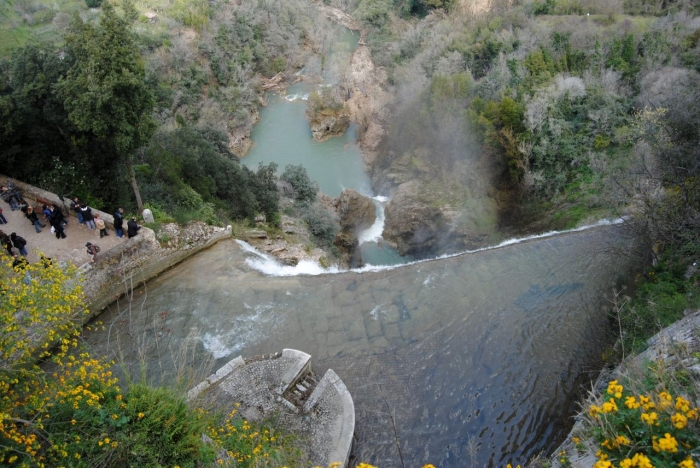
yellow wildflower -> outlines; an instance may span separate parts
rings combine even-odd
[[[641,416],[641,420],[649,425],[652,425],[656,423],[658,419],[658,416],[656,412],[653,412],[649,413],[642,413]]]
[[[678,443],[676,439],[668,433],[665,433],[664,437],[659,439],[658,442],[659,446],[662,451],[668,451],[666,452],[676,453],[678,450]]]
[[[618,411],[618,408],[614,399],[610,398],[607,402],[603,403],[602,407],[602,411],[605,413],[609,413]]]
[[[671,406],[672,404],[672,397],[668,392],[664,391],[659,393],[659,408],[663,410]]]
[[[607,460],[599,460],[594,464],[594,468],[613,468],[613,466],[611,462]]]
[[[618,398],[618,399],[622,397],[622,393],[624,389],[622,385],[619,385],[617,380],[614,380],[610,382],[608,386],[607,393],[612,395],[616,398]]]
[[[640,403],[645,411],[647,411],[655,408],[655,404],[653,403],[649,397],[643,395],[639,397]]]
[[[675,408],[685,413],[686,413],[691,410],[690,409],[690,402],[679,395],[676,399]]]
[[[675,413],[675,414],[671,416],[671,421],[675,427],[679,429],[683,429],[687,424],[687,417],[680,413]]]
[[[638,453],[636,453],[632,460],[635,465],[639,468],[654,468],[649,459],[649,458],[642,454]]]
[[[640,404],[634,396],[628,396],[625,401],[625,405],[630,409],[638,409],[640,406]]]
[[[687,458],[679,463],[679,467],[682,468],[695,468],[695,465],[691,457],[689,455]]]

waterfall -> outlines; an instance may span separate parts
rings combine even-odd
[[[295,266],[283,265],[272,257],[259,251],[244,241],[238,240],[234,241],[245,251],[253,255],[244,261],[248,266],[268,276],[278,277],[301,276],[313,276],[351,272],[356,273],[374,272],[397,269],[412,265],[486,251],[493,250],[520,243],[588,230],[604,226],[617,225],[623,223],[627,218],[619,218],[612,220],[604,219],[592,224],[569,230],[563,231],[554,230],[544,233],[518,238],[507,239],[496,245],[450,254],[446,254],[438,257],[413,261],[400,264],[386,265],[373,265],[369,264],[362,267],[346,270],[333,266],[326,268],[313,261],[302,260]],[[370,238],[366,233],[374,230],[375,222],[372,226],[362,233],[365,238]],[[378,240],[379,237],[360,242],[370,242]],[[382,217],[382,230],[384,221]]]
[[[358,234],[359,245],[368,242],[376,242],[382,239],[382,234],[384,229],[385,219],[385,207],[388,197],[382,196],[371,197],[375,204],[377,217],[374,223],[368,228]]]

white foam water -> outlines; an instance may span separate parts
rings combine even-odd
[[[236,240],[243,250],[257,256],[259,258],[247,258],[246,263],[252,268],[269,276],[287,276],[333,274],[347,272],[361,273],[373,271],[381,271],[394,269],[438,259],[445,259],[478,252],[497,249],[529,241],[551,237],[562,234],[578,232],[603,226],[621,224],[628,218],[619,218],[614,220],[605,219],[593,224],[565,231],[559,231],[555,230],[540,234],[506,240],[496,245],[452,254],[448,254],[428,259],[424,259],[397,265],[366,265],[360,268],[346,270],[342,270],[336,267],[324,268],[316,262],[301,260],[297,266],[289,266],[281,264],[271,257],[260,252],[242,240]]]
[[[284,265],[280,263],[272,257],[259,251],[244,241],[237,239],[235,242],[246,252],[253,254],[255,257],[248,257],[245,261],[248,266],[269,276],[289,276],[310,275],[312,276],[329,273],[337,273],[341,271],[336,267],[323,268],[320,264],[307,260],[301,260],[296,266]]]
[[[282,98],[290,102],[294,102],[298,100],[307,101],[309,98],[310,94],[308,93],[296,93],[294,94],[286,95]]]
[[[202,335],[201,340],[203,347],[216,359],[227,357],[243,349],[248,344],[256,342],[266,337],[262,330],[269,330],[275,326],[276,320],[274,312],[274,304],[262,304],[252,307],[245,303],[245,308],[252,311],[252,315],[243,315],[234,317],[230,324],[220,324],[222,329],[229,330],[225,332],[219,332],[219,325],[214,332],[207,332]]]
[[[382,234],[384,229],[385,219],[385,204],[389,197],[379,196],[371,197],[375,202],[377,216],[374,223],[368,228],[358,234],[358,241],[360,245],[367,242],[376,242],[382,239]]]

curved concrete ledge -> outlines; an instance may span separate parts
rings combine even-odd
[[[352,446],[355,423],[355,416],[354,403],[351,396],[344,383],[336,373],[330,368],[319,383],[304,407],[304,412],[309,412],[313,410],[327,391],[335,394],[331,397],[338,402],[341,409],[332,438],[336,441],[335,446],[331,450],[328,457],[329,463],[341,462],[343,467],[347,466]]]
[[[342,467],[347,466],[353,439],[355,423],[354,402],[344,383],[333,370],[328,370],[318,383],[311,369],[311,355],[292,349],[285,349],[281,352],[245,360],[239,356],[228,363],[188,392],[187,401],[207,408],[211,406],[222,412],[227,413],[239,404],[239,414],[248,420],[259,421],[274,415],[279,429],[299,436],[305,445],[299,448],[307,455],[309,463],[314,466],[327,466],[333,462],[340,462]]]

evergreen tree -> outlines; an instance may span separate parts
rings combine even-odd
[[[120,163],[126,164],[130,174],[139,210],[142,205],[131,162],[133,151],[146,144],[157,127],[152,117],[154,98],[145,81],[145,69],[127,19],[119,16],[111,4],[105,3],[98,27],[85,23],[76,16],[71,26],[71,32],[66,38],[67,49],[75,61],[67,76],[59,82],[57,88],[72,121],[80,131],[90,132],[105,145],[106,151],[101,157],[113,157]],[[129,17],[130,4],[125,4],[125,17]]]

